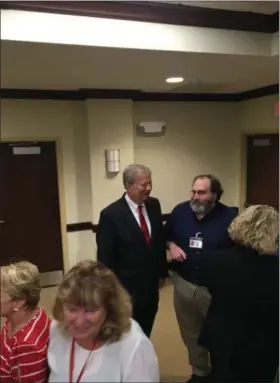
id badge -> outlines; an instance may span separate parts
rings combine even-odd
[[[201,249],[203,248],[203,239],[201,238],[195,237],[191,237],[190,239],[189,246],[190,248]]]

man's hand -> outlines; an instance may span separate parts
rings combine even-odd
[[[172,260],[179,261],[179,262],[183,262],[187,257],[186,253],[178,246],[173,242],[170,242],[168,245],[169,250]]]
[[[164,287],[165,283],[165,278],[160,278],[159,281],[159,289],[162,289]]]

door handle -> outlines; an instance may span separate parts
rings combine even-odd
[[[7,222],[4,220],[0,220],[0,224],[5,224]]]

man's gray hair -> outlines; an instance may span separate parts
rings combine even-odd
[[[139,164],[131,164],[125,168],[123,172],[123,184],[125,189],[127,189],[127,186],[130,185],[134,184],[137,176],[143,175],[147,175],[150,176],[151,174],[151,170],[146,166]]]

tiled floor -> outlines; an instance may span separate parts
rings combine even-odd
[[[152,341],[155,347],[158,357],[161,371],[162,381],[169,382],[186,382],[191,372],[188,363],[188,359],[187,352],[181,340],[179,331],[173,307],[173,287],[170,284],[161,291],[160,305],[152,335]],[[48,288],[44,288],[41,295],[41,304],[47,311],[50,314],[56,290],[55,286]]]

